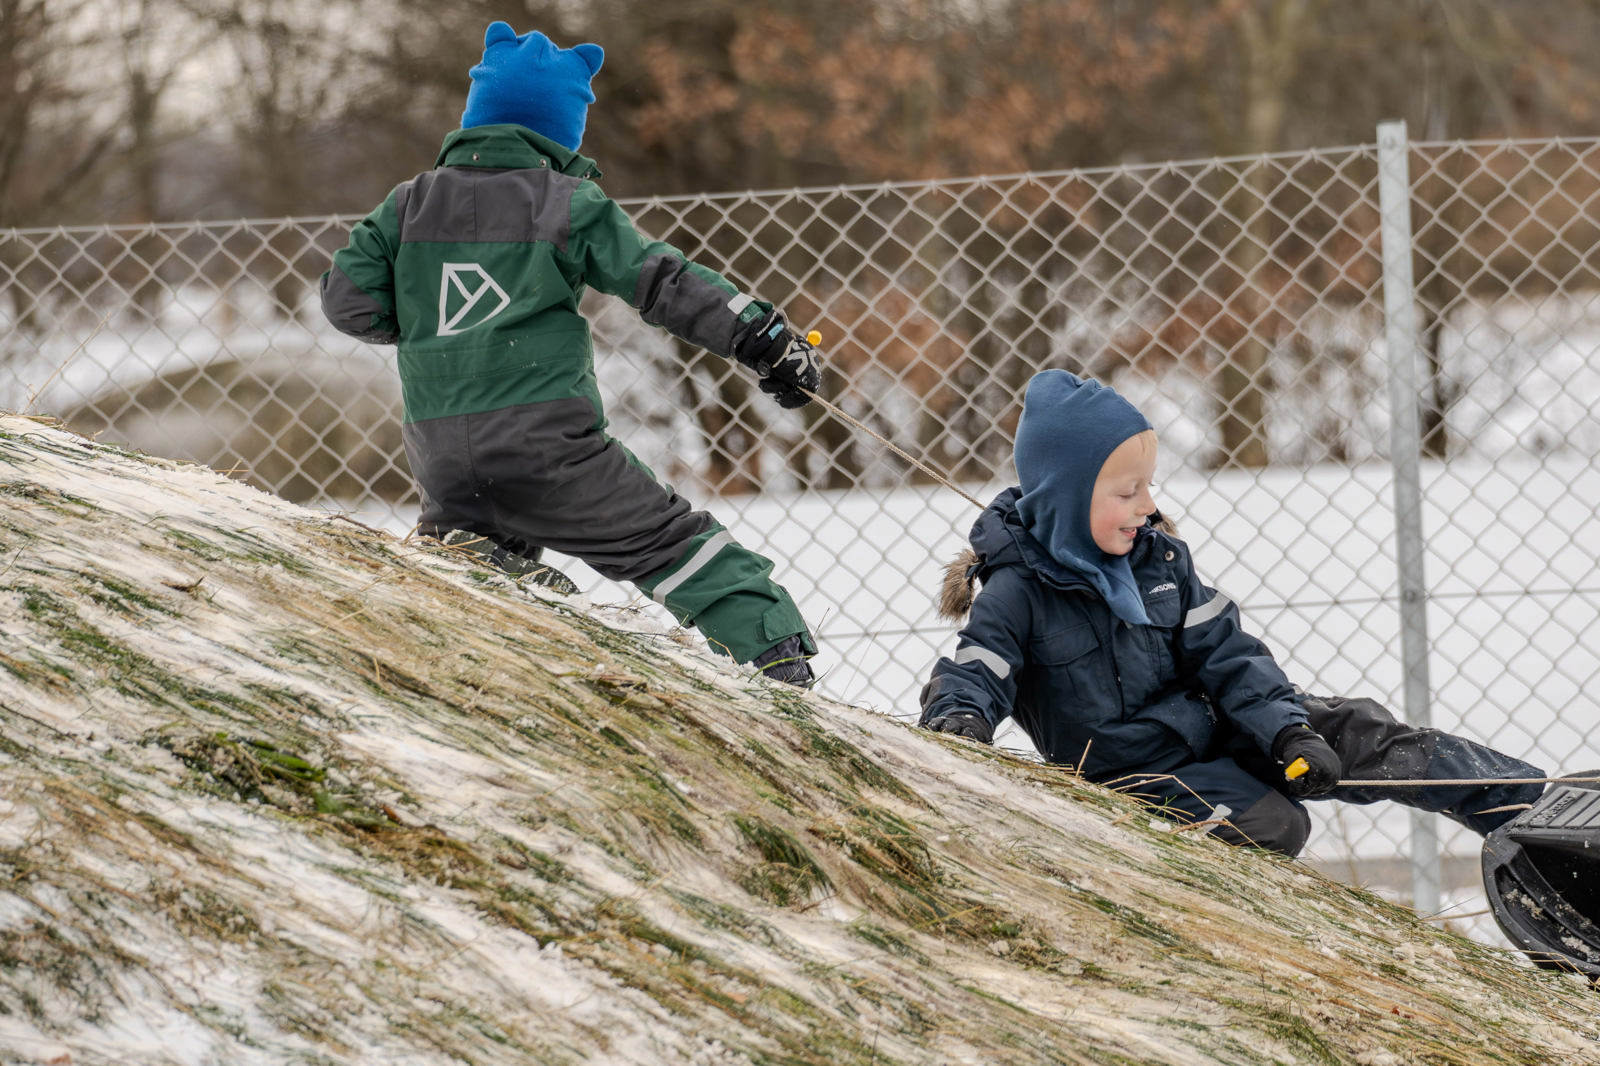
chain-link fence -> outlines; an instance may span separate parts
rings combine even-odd
[[[1203,574],[1228,592],[1306,690],[1370,696],[1556,770],[1600,766],[1593,691],[1600,682],[1599,546],[1587,526],[1600,501],[1600,144],[1565,141],[1396,145],[1387,153],[1399,203],[1383,204],[1379,145],[1263,157],[940,181],[644,200],[624,204],[644,231],[668,240],[823,332],[830,368],[824,392],[851,420],[812,406],[797,414],[771,407],[742,370],[645,327],[620,300],[588,300],[613,433],[680,490],[771,556],[819,635],[824,692],[908,716],[934,658],[951,647],[952,631],[931,605],[943,564],[962,544],[976,509],[961,495],[891,454],[880,434],[981,500],[1010,483],[1010,441],[1025,381],[1042,367],[1065,367],[1115,383],[1150,415],[1164,442],[1158,500],[1195,547]],[[417,505],[400,450],[392,349],[369,349],[329,331],[316,307],[315,282],[352,219],[0,231],[0,407],[53,413],[75,430],[231,471],[277,493],[407,532]],[[1327,804],[1312,852],[1336,871],[1406,891],[1413,834],[1404,813]],[[1445,884],[1475,885],[1476,837],[1444,833]],[[560,560],[599,598],[635,598]],[[1405,389],[1398,410],[1388,392],[1398,366]]]

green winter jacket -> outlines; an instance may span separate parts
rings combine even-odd
[[[743,326],[772,310],[667,243],[646,238],[592,180],[600,175],[593,161],[516,124],[454,130],[444,141],[434,169],[401,184],[357,226],[321,281],[323,311],[337,329],[374,344],[396,343],[407,423],[553,400],[586,396],[603,424],[588,324],[578,310],[586,286],[626,299],[645,320],[712,352],[728,357]]]

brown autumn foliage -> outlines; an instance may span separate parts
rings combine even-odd
[[[642,147],[662,151],[685,140],[703,145],[713,133],[728,147],[769,156],[774,168],[805,184],[808,171],[850,180],[914,179],[1063,166],[1072,137],[1094,136],[1118,114],[1119,100],[1138,97],[1177,68],[1186,33],[1170,12],[1133,36],[1106,5],[1090,0],[1026,0],[976,28],[907,17],[896,23],[877,18],[869,5],[831,4],[794,12],[778,6],[744,5],[735,19],[724,57],[685,51],[660,38],[643,43],[637,57],[647,88],[628,125]]]

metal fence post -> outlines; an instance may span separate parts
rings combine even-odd
[[[1419,391],[1417,372],[1417,338],[1412,261],[1408,133],[1404,120],[1382,122],[1378,127],[1379,196],[1386,339],[1390,374],[1391,444],[1396,522],[1396,551],[1399,583],[1404,713],[1409,724],[1427,729],[1431,724],[1428,629],[1421,513]],[[1413,810],[1411,818],[1413,905],[1421,913],[1437,913],[1441,902],[1439,838],[1433,815]]]

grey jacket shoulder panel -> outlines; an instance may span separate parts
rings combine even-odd
[[[571,201],[580,179],[545,169],[490,170],[448,166],[421,174],[396,189],[396,208],[401,242],[529,243],[546,241],[565,253],[570,238]]]

